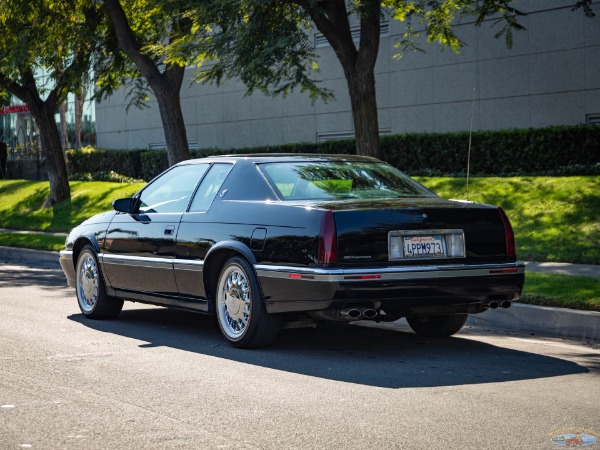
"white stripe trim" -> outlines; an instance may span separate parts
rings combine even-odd
[[[204,261],[195,260],[191,260],[175,259],[173,262],[174,268],[175,270],[199,272],[203,271]]]
[[[143,267],[155,269],[173,269],[173,258],[144,257],[120,255],[102,254],[97,255],[104,265],[126,266],[137,267]]]
[[[186,271],[195,271],[202,272],[205,261],[167,258],[118,255],[100,253],[98,257],[103,264],[120,266],[141,267],[163,269],[172,269]]]

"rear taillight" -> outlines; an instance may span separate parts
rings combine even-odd
[[[333,213],[331,210],[325,210],[323,216],[321,226],[319,239],[318,260],[319,264],[335,264],[337,261],[337,243],[336,228]]]
[[[509,220],[504,210],[500,207],[497,208],[499,212],[503,223],[505,233],[506,247],[506,253],[509,258],[516,259],[516,249],[513,229]]]

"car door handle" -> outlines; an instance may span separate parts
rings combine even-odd
[[[164,235],[172,235],[174,234],[175,226],[166,226],[164,230]]]

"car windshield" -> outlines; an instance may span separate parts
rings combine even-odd
[[[351,198],[366,199],[384,199],[404,197],[436,197],[433,193],[396,169],[384,163],[347,161],[317,161],[313,162],[280,162],[259,164],[260,169],[279,196],[286,200],[347,199]]]

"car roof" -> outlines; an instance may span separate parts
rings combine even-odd
[[[231,154],[210,156],[203,158],[187,160],[178,164],[190,164],[212,162],[232,162],[243,161],[260,163],[281,162],[328,161],[363,162],[382,162],[375,158],[365,156],[341,154],[317,154],[295,153],[283,153],[279,154],[273,153],[257,153],[255,154]]]

